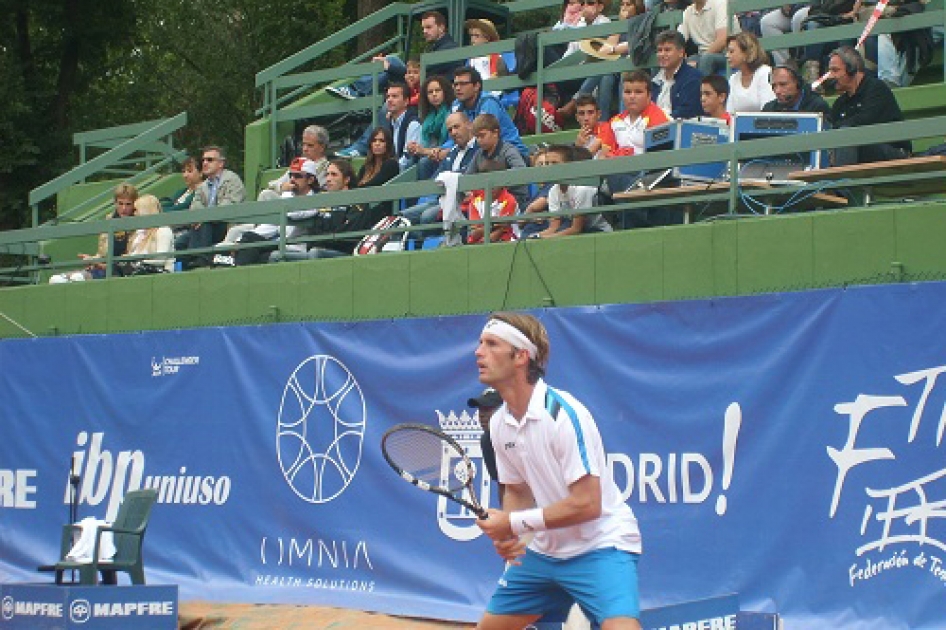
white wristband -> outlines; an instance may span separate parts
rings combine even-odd
[[[539,531],[543,531],[547,529],[542,508],[535,508],[528,510],[517,511],[510,513],[510,525],[514,534],[518,536]]]

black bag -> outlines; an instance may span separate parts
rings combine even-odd
[[[537,69],[537,61],[538,35],[534,33],[521,33],[516,36],[514,50],[516,61],[516,72],[520,79],[524,80]],[[544,61],[546,66],[562,59],[567,49],[567,43],[545,46]]]

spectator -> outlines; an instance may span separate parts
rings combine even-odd
[[[452,107],[452,111],[465,113],[469,119],[474,121],[482,114],[490,114],[498,120],[500,127],[500,135],[504,143],[514,145],[525,161],[529,155],[528,149],[522,141],[518,130],[506,110],[492,94],[482,94],[482,80],[479,74],[474,68],[464,67],[457,70],[454,74],[453,84],[456,100]]]
[[[420,81],[421,69],[420,62],[416,59],[409,59],[406,65],[406,70],[404,80],[408,87],[409,93],[409,107],[418,107],[420,91]]]
[[[317,187],[321,187],[324,183],[328,162],[326,154],[330,139],[328,131],[323,127],[316,125],[310,125],[303,130],[301,144],[303,158],[313,161],[316,169]],[[260,192],[257,201],[265,201],[279,198],[285,192],[291,192],[293,188],[291,177],[291,172],[288,168],[285,173],[277,179],[270,181],[265,189]]]
[[[226,158],[222,148],[215,146],[207,146],[202,153],[202,170],[205,180],[198,188],[191,206],[192,210],[242,203],[245,199],[245,187],[237,174],[225,168]],[[186,249],[208,248],[224,238],[226,231],[226,222],[207,222],[192,225]],[[208,253],[189,257],[184,262],[185,268],[190,269],[211,265],[211,257]]]
[[[384,214],[378,209],[370,209],[360,204],[340,204],[328,208],[291,212],[287,215],[292,221],[308,223],[306,227],[299,226],[299,231],[292,236],[332,234],[370,230]],[[293,250],[287,250],[284,258],[278,251],[270,255],[270,262],[277,262],[281,260],[298,260],[350,256],[361,237],[349,237],[317,242],[307,251],[300,248]],[[350,189],[354,181],[354,172],[349,161],[342,159],[331,160],[327,175],[325,188],[326,192],[341,192]]]
[[[162,211],[167,212],[174,212],[189,209],[197,189],[203,181],[203,176],[196,160],[192,157],[187,157],[182,164],[182,175],[186,186],[169,197],[161,198]],[[189,241],[191,228],[189,224],[171,227],[174,234],[175,249],[183,249]]]
[[[839,94],[832,107],[831,118],[835,127],[840,128],[869,126],[874,124],[903,121],[903,116],[892,90],[881,80],[865,74],[864,60],[854,47],[842,46],[829,55],[828,71]],[[908,157],[912,147],[910,141],[903,141],[834,149],[834,166],[883,161]]]
[[[110,241],[108,233],[101,233],[98,237],[98,246],[95,254],[78,253],[77,257],[82,260],[107,257],[110,245],[114,259],[127,253],[129,232],[117,231],[112,234]],[[135,211],[135,203],[138,197],[138,190],[131,184],[123,183],[116,187],[113,194],[114,206],[112,212],[105,218],[112,219],[134,216]],[[49,283],[54,284],[105,278],[106,274],[106,267],[105,263],[100,262],[91,264],[81,271],[69,272],[54,275],[50,277]],[[113,275],[121,275],[121,271],[117,264],[113,266]]]
[[[299,156],[290,164],[289,172],[290,187],[281,194],[282,198],[313,196],[321,189],[318,180],[318,165],[312,160]],[[218,255],[214,257],[214,264],[228,266],[243,266],[257,264],[267,261],[269,255],[276,247],[276,245],[263,247],[241,248],[231,255]],[[259,224],[254,229],[243,232],[236,242],[240,244],[257,243],[276,240],[279,236],[280,226],[273,224]],[[286,232],[286,237],[291,238],[302,233],[297,226],[291,225]],[[294,247],[304,249],[303,245],[289,244],[287,250]]]
[[[468,65],[477,70],[484,81],[496,77],[505,76],[509,74],[505,61],[500,53],[492,53],[484,56],[471,58]],[[493,23],[487,19],[470,19],[465,22],[471,45],[476,45],[495,42],[501,39]],[[488,92],[499,100],[502,96],[502,91],[493,91]]]
[[[861,6],[861,0],[813,0],[807,8],[800,10],[803,12],[807,9],[807,13],[803,13],[802,26],[806,31],[853,22]],[[821,77],[822,68],[829,51],[839,43],[824,42],[807,45],[803,50],[803,57],[802,76],[806,83],[811,84]]]
[[[201,183],[203,179],[201,171],[198,167],[196,160],[192,157],[188,157],[182,162],[181,172],[185,185],[183,189],[177,191],[170,196],[161,198],[162,211],[171,212],[189,209],[191,203],[195,192],[197,188]]]
[[[548,194],[553,184],[546,182],[538,182],[534,185],[536,191],[532,198],[524,209],[522,214],[543,213],[548,212]],[[528,238],[532,235],[544,231],[548,226],[548,220],[520,221],[520,238]],[[532,167],[549,165],[547,147],[540,147],[532,157]]]
[[[395,178],[399,172],[399,165],[397,160],[394,156],[393,139],[390,131],[383,127],[378,127],[372,132],[369,153],[356,178],[358,188],[380,186]],[[392,201],[385,201],[378,204],[385,215],[391,214]]]
[[[725,70],[726,61],[724,53],[729,30],[726,0],[696,0],[683,11],[682,22],[678,28],[686,41],[690,41],[698,48],[698,54],[690,58],[690,62],[695,64],[703,75],[720,74]],[[738,20],[734,20],[732,34],[738,34],[740,30]]]
[[[606,6],[605,0],[584,0],[582,8],[580,27],[610,23],[610,18],[604,14]],[[571,101],[582,93],[582,87],[585,82],[581,79],[573,79],[557,83],[558,92],[563,98],[567,98]],[[580,41],[571,41],[566,48],[564,56],[568,56],[580,52]],[[572,116],[574,115],[574,108],[569,111],[567,107],[562,113]],[[595,86],[589,86],[588,93],[592,92]]]
[[[579,186],[559,183],[552,186],[548,194],[548,211],[554,213],[564,213],[577,210],[594,208],[597,188],[590,186]],[[585,214],[569,217],[550,219],[548,228],[532,236],[532,238],[553,238],[575,234],[612,231],[611,227],[601,214]],[[575,154],[575,148],[561,145],[555,145],[549,148],[547,155],[548,165],[564,164],[573,161]]]
[[[438,175],[445,172],[462,173],[467,171],[478,151],[478,147],[473,140],[472,123],[464,113],[456,112],[449,115],[446,121],[448,133],[453,146],[440,162],[436,172],[428,179],[434,179]],[[431,224],[438,220],[441,210],[438,196],[421,197],[417,204],[403,210],[399,214],[407,219],[413,224]],[[418,242],[423,240],[423,236],[412,232],[412,239]]]
[[[578,91],[563,107],[559,108],[559,115],[563,118],[568,118],[576,115],[578,96],[596,94],[599,109],[606,119],[618,113],[618,108],[616,104],[620,102],[620,95],[618,87],[620,83],[620,75],[615,73],[592,76],[584,80]],[[600,47],[600,52],[609,55],[619,56],[628,54],[629,48],[627,32],[622,32],[610,36]],[[644,13],[645,9],[642,0],[621,0],[619,15],[619,20],[627,20],[633,17]]]
[[[802,31],[802,22],[809,12],[805,4],[788,4],[764,14],[760,21],[761,37],[775,36]],[[775,65],[784,65],[790,58],[789,51],[782,49],[770,51]]]
[[[577,101],[577,109],[576,118],[579,124],[579,130],[576,137],[575,146],[586,148],[593,157],[597,157],[603,147],[601,137],[604,132],[602,128],[609,124],[601,121],[601,112],[595,98],[590,95],[581,95]]]
[[[620,114],[611,119],[608,127],[602,128],[604,135],[602,140],[605,157],[614,157],[627,156],[644,153],[644,132],[648,128],[668,122],[668,118],[662,109],[651,101],[651,80],[646,71],[636,70],[623,75],[623,101],[626,109]]]
[[[406,150],[418,160],[417,179],[429,179],[436,170],[442,156],[448,152],[439,148],[449,139],[446,123],[454,97],[451,83],[444,77],[438,75],[427,78],[421,90],[418,111],[421,124],[421,138],[419,142],[408,143]]]
[[[824,116],[825,125],[829,127],[831,120],[831,112],[830,107],[821,96],[815,93],[806,85],[798,71],[797,67],[791,60],[785,64],[778,66],[772,72],[772,85],[775,98],[763,106],[763,112],[807,112],[820,113]]]
[[[491,191],[490,217],[512,217],[518,213],[518,204],[514,196],[503,186],[495,186]],[[486,197],[484,190],[471,191],[468,202],[464,204],[468,220],[480,220],[484,218]],[[514,232],[515,226],[511,223],[491,224],[491,230],[489,234],[489,242],[511,241],[517,239]],[[474,225],[469,228],[466,239],[467,244],[478,244],[484,242],[484,225]],[[500,172],[507,169],[504,164],[494,161],[488,161],[480,166],[480,173]]]
[[[174,252],[174,237],[171,228],[167,226],[150,227],[136,230],[129,240],[127,255],[142,255],[168,253]],[[124,276],[153,274],[158,273],[170,273],[174,271],[175,261],[174,257],[170,256],[118,262]],[[135,201],[135,216],[148,216],[161,214],[161,203],[155,195],[143,195]]]
[[[387,90],[386,103],[387,113],[385,126],[390,129],[393,137],[393,151],[402,171],[413,165],[415,159],[406,149],[409,144],[420,141],[421,135],[421,125],[417,117],[416,110],[408,106],[408,89],[405,83],[390,85]]]
[[[737,71],[729,77],[730,91],[727,109],[730,113],[761,111],[764,104],[775,98],[771,85],[771,67],[766,64],[767,57],[754,33],[744,32],[729,37],[727,41],[727,52],[726,57],[730,68]]]
[[[422,34],[428,46],[426,52],[437,52],[456,48],[457,44],[447,31],[447,25],[443,14],[437,11],[428,11],[422,15],[421,20]],[[371,75],[365,75],[347,86],[333,87],[327,87],[326,91],[340,98],[351,100],[372,94],[372,80]],[[406,71],[404,64],[394,56],[382,57],[378,56],[374,60],[384,62],[386,68],[378,77],[378,83],[379,89],[384,89],[393,82],[402,82]],[[463,65],[462,61],[430,65],[426,68],[428,75],[435,75],[450,76],[455,69]]]
[[[727,110],[727,102],[729,95],[730,84],[726,79],[718,75],[712,75],[702,78],[700,91],[701,97],[701,104],[704,116],[719,119],[724,121],[731,126],[732,123],[732,116]]]
[[[474,136],[479,147],[479,151],[467,171],[468,174],[477,174],[485,162],[495,161],[503,165],[508,169],[523,168],[527,166],[520,152],[511,144],[504,141],[501,136],[500,122],[493,114],[484,113],[477,116],[472,125]],[[509,191],[517,200],[518,204],[524,206],[528,198],[528,190],[526,186],[521,185],[509,187]]]
[[[700,80],[702,76],[700,71],[686,63],[685,38],[679,31],[669,30],[658,34],[656,38],[656,58],[660,70],[654,78],[652,89],[656,97],[653,101],[674,119],[686,119],[700,116]]]

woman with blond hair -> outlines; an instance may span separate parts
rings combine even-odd
[[[127,255],[141,255],[167,253],[174,252],[174,240],[172,228],[166,226],[137,229],[130,238]],[[123,275],[142,275],[156,273],[174,272],[175,259],[171,257],[157,257],[122,262]],[[158,198],[150,194],[139,197],[135,202],[136,216],[146,216],[161,214],[161,205]]]
[[[762,110],[763,105],[776,98],[771,85],[772,68],[767,64],[768,58],[757,37],[752,32],[744,32],[730,36],[727,41],[726,57],[730,68],[736,71],[729,79],[730,93],[726,110],[731,114],[742,112],[757,112]]]

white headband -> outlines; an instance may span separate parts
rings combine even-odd
[[[518,349],[523,349],[527,351],[531,359],[536,359],[537,355],[537,346],[531,341],[519,330],[513,326],[503,321],[495,319],[491,319],[485,325],[482,333],[488,333],[497,337],[509,343],[514,347]]]

